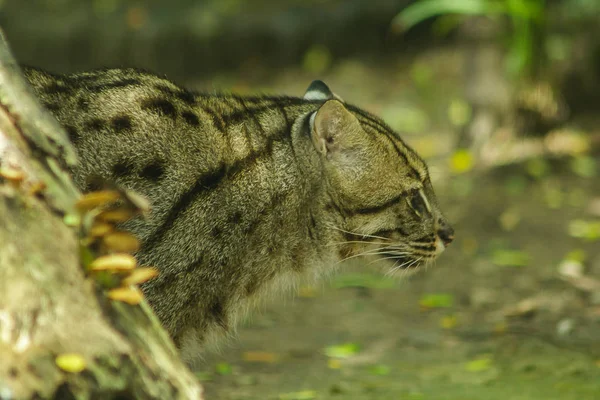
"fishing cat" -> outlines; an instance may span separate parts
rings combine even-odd
[[[29,67],[24,72],[40,99],[64,127],[78,153],[79,163],[72,172],[75,183],[84,191],[90,191],[89,176],[99,176],[146,196],[152,205],[150,218],[131,220],[124,226],[140,238],[142,246],[136,256],[140,264],[158,267],[161,275],[143,285],[146,298],[187,359],[194,359],[198,348],[211,336],[218,336],[231,329],[246,309],[267,293],[296,286],[301,278],[315,278],[335,268],[341,260],[364,253],[389,259],[390,272],[414,270],[438,256],[453,239],[453,231],[439,209],[425,162],[380,119],[339,99],[322,81],[312,82],[303,98],[192,93],[163,78],[134,69],[111,69],[57,76]]]

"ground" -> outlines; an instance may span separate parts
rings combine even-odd
[[[494,168],[480,168],[452,152],[458,129],[452,126],[452,113],[441,112],[461,104],[460,81],[442,78],[461,69],[454,62],[442,63],[436,54],[433,59],[413,59],[406,62],[387,62],[386,66],[348,61],[323,74],[327,83],[343,97],[385,117],[388,122],[409,131],[406,139],[428,158],[439,200],[456,231],[456,239],[435,265],[410,278],[396,281],[383,277],[377,268],[362,262],[345,265],[337,276],[317,288],[303,288],[297,298],[271,303],[240,327],[237,337],[223,344],[221,351],[209,355],[195,372],[204,382],[208,399],[487,399],[600,399],[600,284],[600,209],[600,184],[597,157],[588,154],[550,159],[533,157],[525,161]],[[212,87],[226,86],[242,92],[257,88],[290,94],[308,85],[311,74],[305,70],[273,76],[257,74],[212,80]],[[429,77],[420,77],[415,65],[430,66]],[[429,78],[429,88],[416,88],[409,83]]]

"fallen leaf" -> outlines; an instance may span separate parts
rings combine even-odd
[[[274,363],[278,361],[279,357],[277,354],[271,352],[255,351],[247,351],[242,354],[243,360],[249,362],[270,363]]]
[[[233,371],[233,369],[231,365],[225,362],[222,362],[215,365],[215,370],[217,374],[222,375],[230,375]]]
[[[570,222],[568,228],[568,232],[570,236],[590,241],[595,241],[600,239],[600,221],[596,221],[586,220],[577,219]]]
[[[537,311],[540,305],[538,298],[528,298],[519,302],[515,305],[506,307],[503,310],[503,315],[507,317],[519,317],[532,315],[536,311]]]
[[[428,309],[437,308],[448,308],[453,306],[453,297],[451,294],[439,293],[437,294],[426,294],[421,297],[419,304],[422,308]]]
[[[452,171],[459,174],[464,173],[469,171],[473,168],[474,164],[474,160],[472,154],[466,149],[460,149],[455,151],[451,158],[450,162],[450,166]]]
[[[476,359],[470,361],[465,365],[465,369],[469,372],[480,372],[488,370],[492,367],[493,363],[492,359],[488,356],[483,356]]]
[[[316,398],[316,392],[311,390],[306,390],[304,391],[287,393],[279,395],[279,399],[282,400],[311,400]]]
[[[536,179],[540,179],[549,174],[550,170],[550,165],[545,159],[541,158],[534,158],[526,162],[525,168],[528,174],[532,177]]]
[[[472,114],[472,109],[468,102],[461,99],[453,99],[450,104],[448,108],[448,116],[451,122],[454,126],[461,127],[466,125],[470,121]]]
[[[333,369],[340,369],[342,366],[342,364],[340,360],[338,359],[330,358],[329,360],[328,358],[327,364],[328,368]]]
[[[373,375],[382,376],[386,376],[390,374],[391,370],[390,366],[384,365],[375,365],[370,368],[369,369],[369,373]]]
[[[455,328],[458,322],[458,321],[457,317],[453,315],[448,315],[450,316],[444,316],[441,320],[440,324],[443,329],[451,329]]]
[[[360,348],[359,344],[353,343],[345,343],[343,344],[330,346],[325,349],[325,353],[328,357],[342,359],[348,358],[353,356],[359,352]]]
[[[592,157],[588,155],[579,155],[581,156],[574,157],[571,162],[571,168],[574,173],[581,177],[586,178],[591,178],[597,176],[597,164],[596,160]]]
[[[491,259],[493,263],[499,266],[509,266],[520,267],[528,265],[530,261],[530,257],[528,253],[518,250],[498,249],[492,252]]]
[[[72,373],[78,373],[83,371],[86,367],[86,363],[85,359],[82,355],[75,353],[64,353],[66,354],[61,354],[56,357],[55,362],[58,367],[64,371]]]

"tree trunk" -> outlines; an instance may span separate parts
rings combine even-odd
[[[79,195],[64,167],[76,162],[75,154],[64,132],[53,118],[41,108],[22,76],[0,31],[0,399],[128,399],[201,399],[202,391],[191,372],[183,365],[174,346],[146,304],[136,305],[110,300],[96,282],[82,268],[77,230],[65,223],[70,215],[75,215],[74,205]]]

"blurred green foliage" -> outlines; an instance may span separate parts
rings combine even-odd
[[[491,17],[504,16],[509,18],[511,22],[511,33],[509,39],[509,52],[506,65],[509,72],[514,75],[519,75],[529,71],[533,67],[536,48],[534,37],[536,30],[543,24],[545,15],[545,0],[419,0],[402,11],[394,18],[392,25],[397,30],[404,31],[431,17],[452,15],[471,16],[486,16]],[[454,23],[459,22],[453,19]]]

